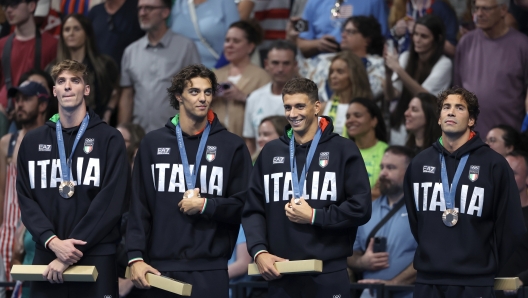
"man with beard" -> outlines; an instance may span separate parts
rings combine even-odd
[[[2,224],[0,230],[0,254],[3,259],[3,265],[6,271],[6,277],[10,282],[10,276],[11,260],[15,231],[19,222],[20,214],[16,190],[16,179],[17,171],[16,167],[18,151],[21,142],[27,132],[44,124],[49,101],[49,94],[44,86],[36,82],[29,81],[25,81],[18,87],[13,87],[8,90],[8,96],[13,99],[15,111],[15,118],[21,129],[13,134],[8,134],[3,136],[0,141],[0,221]]]
[[[400,146],[391,146],[386,149],[380,165],[381,170],[379,178],[381,197],[372,202],[372,216],[368,223],[359,227],[354,245],[354,255],[348,258],[348,266],[356,272],[363,272],[363,279],[358,283],[372,283],[392,285],[398,285],[413,284],[416,274],[412,262],[417,244],[412,235],[407,216],[407,211],[403,198],[403,183],[406,170],[414,154],[411,149]],[[398,292],[392,296],[397,298],[406,297],[413,297],[411,292]],[[360,298],[376,296],[371,291],[365,290]]]

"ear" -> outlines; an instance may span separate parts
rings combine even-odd
[[[321,102],[318,100],[316,100],[314,104],[315,106],[315,111],[318,116],[320,114],[321,106]]]
[[[469,127],[473,127],[475,124],[475,119],[474,118],[470,118],[468,124]]]
[[[37,1],[32,1],[27,4],[28,5],[28,9],[29,9],[32,15],[34,14],[36,9],[37,3]]]
[[[90,87],[89,85],[85,85],[84,95],[87,96],[90,94]]]
[[[53,86],[53,91],[52,89],[54,97],[57,97],[56,88],[57,87]]]
[[[251,55],[252,54],[256,47],[257,46],[253,43],[249,43],[250,47],[250,51],[249,51],[248,55]]]
[[[180,103],[184,102],[183,101],[182,96],[178,94],[173,95],[175,96],[176,100]]]
[[[269,62],[267,58],[264,60],[264,69],[267,70],[268,70]]]
[[[371,124],[373,124],[373,128],[375,129],[378,123],[378,118],[376,117],[372,117]]]
[[[162,10],[162,18],[165,20],[167,20],[169,17],[171,13],[171,9],[167,7],[163,9]]]
[[[441,125],[441,119],[439,117],[438,121],[438,125]]]
[[[39,113],[43,113],[46,112],[47,108],[48,108],[49,100],[51,100],[51,99],[50,97],[47,101],[45,100],[40,101],[39,104],[38,109]]]

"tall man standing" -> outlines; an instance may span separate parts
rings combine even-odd
[[[493,288],[494,278],[514,250],[519,239],[525,232],[518,191],[512,171],[506,160],[487,146],[473,130],[479,114],[479,105],[476,95],[462,88],[453,88],[439,94],[438,108],[440,117],[438,122],[442,131],[442,136],[433,146],[423,151],[413,159],[407,171],[404,184],[404,191],[411,231],[418,244],[414,260],[414,266],[417,271],[417,276],[414,297],[494,297]]]
[[[52,117],[46,124],[27,133],[20,146],[17,167],[17,190],[23,222],[37,243],[33,265],[48,265],[43,275],[49,282],[33,282],[31,286],[31,297],[100,297],[109,296],[118,297],[115,258],[116,248],[120,238],[119,228],[127,184],[128,170],[124,140],[119,132],[105,123],[91,110],[87,110],[85,98],[90,92],[90,87],[87,83],[86,65],[72,60],[64,60],[53,67],[51,73],[55,83],[53,91],[59,102],[59,113]],[[97,268],[99,275],[96,283],[68,282],[63,285],[62,273],[72,264],[81,265],[92,265]]]
[[[269,281],[269,297],[331,297],[337,295],[348,298],[350,293],[346,258],[352,254],[352,242],[356,235],[357,227],[369,221],[371,213],[371,197],[368,176],[358,148],[353,142],[334,133],[331,120],[327,117],[318,118],[320,107],[317,87],[314,82],[303,78],[295,78],[286,83],[282,91],[285,115],[290,125],[286,127],[286,135],[265,145],[255,165],[250,181],[248,199],[244,208],[242,221],[246,236],[249,254],[254,258],[263,277]],[[281,276],[274,266],[275,262],[287,260],[319,259],[323,261],[323,273],[311,274]]]
[[[132,280],[137,288],[150,288],[145,276],[147,272],[163,275],[192,284],[192,297],[229,297],[229,283],[227,263],[233,251],[239,230],[241,213],[245,201],[248,179],[251,169],[251,158],[243,140],[225,129],[210,108],[217,86],[216,75],[203,65],[189,65],[173,77],[171,86],[168,90],[171,105],[181,113],[169,119],[165,126],[146,135],[138,150],[133,172],[133,192],[126,237]],[[152,287],[148,292],[148,297],[175,297],[175,295]]]

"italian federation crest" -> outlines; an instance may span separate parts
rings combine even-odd
[[[216,156],[217,147],[215,146],[207,146],[206,156],[206,160],[209,162],[211,162],[215,160]]]
[[[85,138],[85,140],[83,150],[86,154],[88,154],[92,152],[94,144],[94,139],[92,138]]]
[[[470,168],[469,173],[469,177],[470,181],[475,182],[478,178],[479,174],[480,166],[471,165]]]
[[[329,161],[329,152],[321,152],[319,158],[319,163],[320,167],[324,168],[328,165]]]

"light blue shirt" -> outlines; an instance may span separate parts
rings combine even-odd
[[[203,37],[207,42],[219,55],[222,53],[225,36],[230,25],[239,20],[239,14],[236,5],[233,0],[209,0],[194,7],[197,17],[197,21],[200,32]],[[176,0],[172,8],[171,15],[171,28],[173,32],[180,34],[192,40],[196,44],[202,63],[209,68],[213,68],[217,60],[200,40],[193,25],[188,6],[188,0]]]
[[[302,18],[309,22],[309,31],[300,33],[299,37],[303,39],[312,40],[321,38],[323,35],[330,34],[339,42],[341,41],[341,28],[346,19],[351,16],[367,16],[371,15],[375,17],[381,25],[382,32],[385,36],[388,31],[388,26],[387,22],[388,16],[388,10],[384,0],[344,0],[340,8],[341,17],[335,18],[331,16],[331,9],[335,7],[336,0],[308,0],[304,10]]]
[[[417,244],[411,232],[406,207],[404,204],[377,232],[375,237],[387,237],[387,251],[389,255],[389,266],[388,268],[373,272],[367,271],[363,272],[364,279],[373,279],[390,280],[407,268],[413,261],[414,256],[417,246]],[[376,225],[389,213],[391,209],[388,204],[387,196],[383,196],[372,202],[372,213],[369,222],[358,228],[353,250],[366,251],[367,243],[367,237]],[[394,297],[412,297],[412,294],[398,295],[395,293]]]

